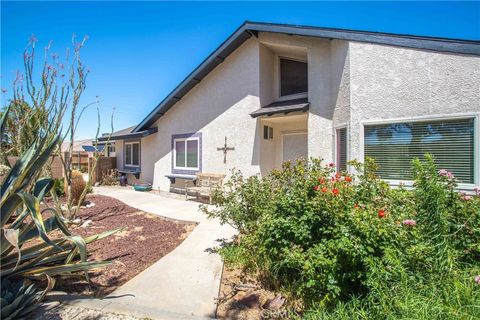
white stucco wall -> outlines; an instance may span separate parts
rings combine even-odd
[[[351,114],[350,130],[351,148],[351,158],[363,160],[363,123],[367,121],[398,119],[411,119],[417,117],[425,117],[450,116],[468,113],[480,113],[480,58],[466,55],[434,52],[423,50],[412,49],[352,42],[349,47]]]
[[[116,140],[115,142],[116,160],[117,169],[119,169],[123,168],[124,154],[123,144],[123,140]]]
[[[259,96],[259,46],[257,40],[253,38],[248,40],[215,69],[154,124],[158,127],[158,132],[142,140],[142,179],[153,183],[154,188],[169,190],[170,186],[170,180],[164,176],[171,173],[172,158],[171,149],[171,143],[172,135],[178,134],[202,132],[202,172],[228,173],[231,168],[241,169],[245,175],[254,175],[259,173],[259,145],[257,130],[257,120],[248,115],[260,107]],[[224,158],[222,151],[217,151],[217,147],[223,146],[225,135],[229,146],[235,147],[235,151],[229,151],[227,155],[227,164],[222,163]]]
[[[281,163],[281,132],[291,130],[308,130],[308,156],[323,158],[326,162],[335,161],[335,128],[348,125],[348,159],[363,159],[363,144],[362,125],[365,121],[472,113],[480,113],[480,63],[478,57],[361,43],[264,33],[260,33],[258,38],[252,37],[234,52],[153,125],[158,127],[158,133],[142,139],[141,152],[141,179],[152,182],[155,188],[169,190],[171,181],[163,176],[171,173],[172,158],[171,143],[172,135],[202,132],[202,172],[228,173],[231,168],[241,169],[245,175],[266,174],[273,168],[278,168]],[[278,99],[278,56],[308,58],[309,93],[310,109],[301,121],[289,121],[252,119],[249,114],[257,109]],[[274,141],[263,140],[263,124],[270,124],[276,132]],[[228,145],[236,149],[227,153],[227,164],[223,164],[223,153],[216,148],[224,145],[224,136],[228,138]],[[119,140],[116,145],[118,166],[123,167],[123,143]]]

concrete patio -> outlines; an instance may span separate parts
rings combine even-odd
[[[214,300],[218,295],[223,265],[219,255],[210,253],[208,249],[219,245],[218,239],[230,238],[235,234],[235,230],[228,226],[221,226],[218,221],[208,219],[199,210],[199,203],[191,201],[186,201],[149,193],[136,192],[128,188],[110,187],[97,187],[93,192],[115,198],[127,204],[140,210],[168,218],[199,223],[193,231],[178,247],[112,293],[104,299],[80,299],[69,301],[70,304],[121,314],[129,314],[140,318],[163,319],[210,319],[215,317],[216,304]]]

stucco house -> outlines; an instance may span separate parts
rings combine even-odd
[[[233,168],[240,169],[246,175],[265,175],[285,161],[301,157],[319,157],[336,164],[339,170],[348,170],[346,161],[374,157],[380,166],[380,176],[393,184],[410,181],[410,160],[429,151],[434,154],[440,167],[452,171],[462,183],[460,188],[471,189],[480,184],[479,118],[480,114],[480,42],[460,40],[265,23],[245,22],[209,56],[135,127],[113,137],[119,168],[129,173],[129,181],[141,180],[151,182],[154,188],[166,190],[179,185],[199,172],[228,173]]]

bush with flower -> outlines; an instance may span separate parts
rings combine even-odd
[[[407,284],[414,286],[428,285],[437,280],[462,276],[473,284],[472,277],[479,272],[480,250],[480,197],[474,195],[458,194],[455,178],[449,171],[437,170],[432,157],[427,155],[424,161],[414,160],[415,189],[392,188],[377,176],[375,163],[368,158],[364,164],[356,162],[349,163],[357,174],[337,172],[334,163],[323,165],[318,159],[300,160],[295,163],[286,162],[281,170],[275,170],[265,178],[243,178],[240,173],[234,173],[225,190],[216,192],[213,197],[216,204],[215,209],[203,208],[208,215],[238,228],[240,234],[232,247],[224,248],[222,252],[234,253],[234,257],[247,270],[255,272],[270,286],[283,292],[305,309],[315,307],[333,311],[340,304],[344,306],[355,301],[368,301],[367,305],[380,304],[393,287]]]

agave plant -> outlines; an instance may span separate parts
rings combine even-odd
[[[110,262],[95,262],[87,261],[87,244],[110,235],[118,231],[114,230],[86,238],[71,234],[66,223],[58,211],[52,208],[41,208],[41,203],[45,195],[52,191],[55,182],[49,178],[38,178],[39,173],[51,155],[60,138],[60,133],[47,133],[39,136],[18,160],[5,177],[1,186],[0,211],[1,233],[0,256],[1,262],[0,277],[2,282],[1,315],[2,319],[19,317],[32,310],[33,306],[43,298],[48,291],[52,289],[55,283],[56,276],[69,275],[73,272],[83,271],[89,282],[87,270],[104,266]],[[41,289],[36,287],[35,282],[27,285],[25,279],[47,278],[47,287]],[[3,137],[4,124],[9,110],[8,106],[0,120],[1,137]],[[53,238],[50,233],[56,229],[60,235]]]
[[[27,281],[11,281],[8,279],[3,279],[1,282],[1,306],[2,304],[0,318],[5,320],[10,319],[21,318],[29,314],[36,307],[35,303],[41,297],[41,293],[33,283],[27,283]]]

